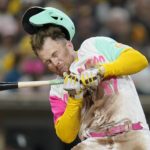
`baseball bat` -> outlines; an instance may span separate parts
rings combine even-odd
[[[14,82],[0,82],[0,91],[8,90],[13,89],[21,88],[30,87],[35,87],[47,85],[51,85],[62,84],[64,80],[62,79],[52,79],[54,80],[39,81],[28,81]]]

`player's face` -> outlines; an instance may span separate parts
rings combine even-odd
[[[64,72],[69,72],[69,69],[71,64],[74,60],[76,56],[76,54],[74,50],[73,51],[73,46],[71,42],[66,40],[52,40],[52,39],[48,37],[49,38],[45,38],[42,49],[38,51],[37,52],[39,57],[48,68],[48,70],[58,75],[62,76]]]

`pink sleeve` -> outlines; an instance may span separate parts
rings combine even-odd
[[[59,117],[62,116],[62,115],[64,112],[66,108],[66,104],[65,101],[64,101],[60,98],[56,96],[50,96],[49,99],[51,107],[52,112],[54,116],[54,122],[56,122]]]

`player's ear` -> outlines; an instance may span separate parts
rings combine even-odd
[[[74,49],[73,43],[71,41],[67,41],[66,46],[70,49]]]

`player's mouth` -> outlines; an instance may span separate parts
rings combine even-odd
[[[68,72],[68,67],[65,65],[64,65],[60,67],[59,66],[58,70],[61,75],[63,75],[64,72]]]

